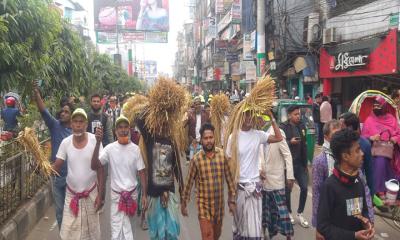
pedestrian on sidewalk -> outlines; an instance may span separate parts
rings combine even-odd
[[[226,151],[226,156],[232,161],[233,154],[237,154],[238,164],[238,173],[236,197],[236,213],[234,217],[233,232],[233,239],[237,240],[246,239],[260,239],[263,237],[262,222],[262,184],[260,180],[259,160],[260,145],[278,142],[282,141],[283,138],[274,118],[271,112],[267,111],[265,114],[271,118],[272,127],[274,130],[274,135],[269,135],[268,133],[254,129],[253,126],[256,121],[255,113],[251,109],[246,109],[242,114],[243,120],[242,126],[238,132],[234,132],[229,136]],[[233,145],[236,142],[236,146]]]
[[[59,119],[57,119],[51,115],[49,111],[46,107],[42,98],[36,82],[33,82],[33,94],[36,104],[41,115],[50,133],[51,145],[51,157],[50,159],[51,163],[54,163],[56,159],[56,155],[60,146],[61,142],[72,134],[71,123],[71,115],[74,110],[73,106],[67,102],[63,103],[61,106],[61,110],[59,115]],[[60,170],[58,171],[59,175],[57,176],[53,176],[50,178],[52,187],[52,192],[55,208],[56,218],[59,230],[62,224],[66,189],[66,180],[68,169],[67,161],[63,161]]]
[[[368,210],[364,185],[359,175],[363,154],[358,142],[359,138],[358,133],[349,129],[344,129],[335,133],[332,137],[330,145],[335,162],[335,166],[332,173],[322,185],[317,215],[317,231],[327,240],[340,240],[355,239],[368,240],[373,239],[375,231],[368,214]]]
[[[21,113],[20,111],[16,106],[16,100],[15,98],[10,96],[5,101],[6,108],[2,110],[1,111],[1,119],[3,119],[5,124],[4,127],[4,131],[6,131],[13,132],[17,134],[18,132],[18,121],[17,117],[21,117]]]
[[[330,146],[330,142],[334,133],[335,133],[343,128],[343,126],[341,122],[333,120],[324,125],[324,133],[325,141],[323,147],[323,151],[319,155],[314,158],[313,162],[312,175],[313,179],[312,186],[313,193],[312,198],[312,205],[313,209],[312,216],[312,223],[313,227],[317,227],[317,214],[320,197],[320,194],[322,186],[325,181],[333,172],[335,162]],[[372,200],[368,186],[364,184],[365,188],[366,198],[366,202],[368,206],[368,210],[369,218],[373,223],[374,217],[374,212],[372,204]],[[316,235],[316,240],[323,240],[322,235],[317,232]],[[363,173],[360,170],[360,176],[362,180],[366,183]]]
[[[110,118],[112,124],[113,140],[114,140],[118,139],[117,138],[115,131],[116,127],[116,122],[117,118],[121,115],[121,109],[118,105],[117,98],[116,96],[112,96],[109,100],[109,107],[110,108],[106,109],[106,113]],[[115,141],[111,141],[113,142]]]
[[[136,175],[139,174],[142,193],[142,201],[143,209],[147,208],[147,192],[145,170],[144,162],[138,146],[131,142],[129,138],[130,126],[129,120],[125,116],[120,116],[116,121],[116,133],[118,140],[106,146],[99,155],[99,150],[103,135],[101,128],[96,129],[96,147],[94,151],[91,163],[91,168],[95,171],[106,164],[110,165],[111,197],[111,238],[115,240],[133,240],[135,227],[134,222],[134,218],[138,205],[138,195],[137,188],[138,184]]]
[[[283,131],[281,129],[281,134],[284,140],[279,142],[263,146],[260,152],[260,174],[263,184],[263,195],[262,204],[263,208],[262,215],[262,222],[263,228],[268,230],[270,240],[279,233],[286,237],[289,240],[294,236],[293,226],[290,220],[288,209],[286,205],[285,186],[288,185],[288,188],[292,189],[295,179],[293,173],[292,158],[289,147],[286,141],[286,137]],[[270,136],[274,135],[273,127],[270,127],[267,132]]]
[[[201,101],[200,97],[195,97],[194,100],[194,111],[192,111],[189,115],[188,123],[189,125],[189,133],[190,151],[190,155],[189,159],[191,160],[196,153],[201,150],[200,135],[200,129],[203,124],[207,122],[210,122],[210,117],[202,107],[201,105]]]
[[[322,102],[322,98],[320,94],[317,94],[315,97],[315,101],[312,106],[312,111],[314,123],[315,124],[316,136],[317,144],[320,146],[322,146],[323,142],[323,137],[321,120],[320,111],[320,106]]]
[[[234,214],[236,209],[235,192],[235,184],[229,164],[222,149],[215,147],[214,128],[210,123],[205,123],[200,129],[202,149],[194,156],[190,164],[189,170],[186,183],[181,201],[181,211],[183,216],[188,216],[187,203],[190,199],[191,188],[196,182],[197,197],[198,213],[202,238],[204,240],[218,240],[220,237],[224,214],[224,180],[226,180],[228,187],[228,203],[230,212]]]
[[[113,131],[112,132],[113,123],[111,119],[106,113],[102,111],[101,98],[99,94],[94,94],[91,96],[91,100],[90,104],[91,106],[91,110],[88,114],[88,123],[87,132],[94,134],[95,134],[97,126],[98,127],[102,127],[104,132],[102,133],[104,134],[103,138],[102,143],[104,147],[113,142],[114,142]]]
[[[362,168],[363,174],[366,178],[366,182],[371,196],[375,195],[374,176],[374,165],[371,152],[371,145],[370,141],[366,138],[360,135],[359,143],[361,148],[364,154],[363,159],[363,164]],[[342,125],[342,128],[348,128],[360,134],[361,133],[360,126],[360,122],[358,117],[355,113],[347,112],[340,115],[339,119]]]
[[[322,102],[320,108],[320,120],[322,124],[322,128],[323,126],[323,125],[331,120],[332,120],[332,105],[330,104],[328,96],[323,96],[322,98]]]
[[[62,240],[74,240],[78,239],[93,240],[100,240],[100,226],[98,210],[103,206],[102,193],[104,182],[104,171],[103,167],[98,168],[97,171],[92,171],[91,166],[92,156],[97,143],[95,135],[86,132],[88,122],[86,112],[82,109],[78,108],[73,113],[71,117],[71,124],[73,135],[68,137],[63,140],[57,153],[57,158],[53,165],[55,171],[60,172],[61,168],[66,160],[68,163],[67,186],[62,225],[61,224],[60,236]],[[96,146],[102,150],[102,144]]]
[[[301,120],[300,107],[296,105],[290,105],[287,110],[289,120],[281,124],[281,128],[285,133],[287,142],[289,146],[293,161],[294,176],[300,188],[300,193],[299,204],[297,212],[297,217],[302,227],[307,228],[309,227],[309,223],[303,215],[304,210],[307,198],[308,184],[308,171],[307,156],[306,135],[306,131],[305,124]],[[292,217],[291,198],[291,190],[286,186],[286,202],[288,209],[290,213],[289,215],[292,223],[294,224],[294,218]]]

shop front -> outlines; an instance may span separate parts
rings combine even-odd
[[[383,91],[388,93],[393,89],[400,88],[400,76],[398,72],[399,68],[398,53],[398,36],[397,29],[393,29],[388,32],[378,36],[366,39],[360,39],[355,41],[321,48],[320,55],[320,77],[322,80],[324,95],[330,96],[337,101],[338,113],[347,110],[356,96],[366,90],[373,89]]]

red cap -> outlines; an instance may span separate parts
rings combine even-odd
[[[15,102],[15,98],[11,97],[8,97],[5,102],[7,104],[5,105],[11,107],[15,106],[16,100]]]

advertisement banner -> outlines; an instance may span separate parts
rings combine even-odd
[[[234,24],[240,24],[241,22],[242,16],[241,18],[242,12],[242,1],[240,0],[233,0],[231,12],[231,22]]]
[[[257,72],[256,67],[253,63],[253,66],[247,66],[246,69],[246,80],[249,81],[253,81],[257,80]]]
[[[145,0],[94,0],[94,15],[95,31],[115,31],[117,28],[121,30],[142,31],[156,31],[169,32],[169,0],[155,0],[151,1]]]
[[[118,43],[119,42],[120,44],[132,42],[145,43],[167,43],[168,41],[168,33],[166,32],[123,32],[118,34],[119,39]],[[96,37],[98,45],[99,44],[114,44],[116,43],[117,35],[115,32],[96,32]]]
[[[256,46],[257,40],[256,42],[257,38],[257,34],[256,31],[252,31],[254,32],[251,32],[251,50],[256,50],[257,44]]]
[[[241,75],[240,70],[240,62],[235,62],[231,64],[231,75]]]
[[[146,77],[156,77],[158,73],[157,68],[157,62],[155,61],[150,60],[146,60],[145,59],[144,64],[145,69]]]
[[[253,60],[253,56],[251,48],[251,35],[249,34],[244,34],[243,37],[243,60]]]
[[[215,46],[216,52],[221,53],[225,53],[227,49],[228,45],[228,41],[224,40],[216,40],[215,42]]]
[[[224,0],[216,0],[215,3],[215,10],[217,14],[220,14],[224,12]]]
[[[96,35],[97,43],[102,44],[115,44],[117,41],[117,34],[114,32],[96,32]],[[120,35],[120,39],[122,42],[122,38]]]

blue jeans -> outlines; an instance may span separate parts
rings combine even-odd
[[[61,224],[62,222],[64,205],[66,192],[66,176],[61,177],[55,176],[51,178],[52,182],[52,190],[55,207],[56,214],[56,218],[58,225],[59,229],[61,228]]]
[[[307,167],[305,167],[299,164],[294,164],[293,166],[294,176],[300,188],[300,193],[299,204],[298,208],[297,213],[303,213],[305,206],[307,197],[308,177],[308,172]],[[291,190],[286,187],[285,189],[286,193],[286,202],[289,212],[292,213],[291,202]]]

